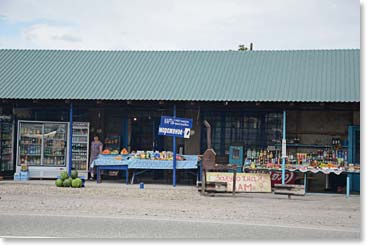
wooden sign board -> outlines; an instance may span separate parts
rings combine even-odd
[[[236,178],[236,192],[271,192],[271,181],[270,174],[266,173],[237,173]],[[207,182],[227,182],[227,191],[232,193],[233,179],[233,173],[217,172],[206,172],[206,178]]]

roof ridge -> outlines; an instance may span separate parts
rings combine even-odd
[[[45,51],[64,52],[158,52],[212,52],[238,52],[238,50],[111,50],[103,49],[99,50],[93,49],[84,49],[86,50],[80,49],[16,49],[8,48],[4,49],[0,48],[0,51],[42,51],[47,52]],[[273,49],[255,50],[248,50],[248,52],[243,52],[241,53],[256,52],[293,52],[316,51],[360,51],[360,48],[342,48],[338,49],[291,49],[277,50]]]

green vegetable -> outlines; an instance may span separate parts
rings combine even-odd
[[[67,180],[66,178],[63,182],[63,186],[66,187],[70,187],[71,186],[71,182],[69,178]]]
[[[71,178],[74,179],[78,178],[78,174],[77,170],[72,170],[71,173]]]
[[[62,187],[63,185],[63,181],[61,179],[57,179],[55,183],[57,187]]]
[[[69,177],[68,174],[68,172],[66,171],[62,171],[60,175],[60,179],[63,181]]]

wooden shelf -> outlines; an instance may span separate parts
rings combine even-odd
[[[329,145],[325,145],[309,144],[300,144],[290,143],[285,145],[288,147],[292,147],[305,148],[330,148],[333,146]],[[346,146],[342,146],[342,148],[349,148]],[[277,144],[276,146],[282,146],[278,144]]]

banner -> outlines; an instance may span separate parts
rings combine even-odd
[[[266,173],[236,173],[236,192],[271,192],[271,181],[270,174]],[[233,173],[217,172],[206,172],[206,182],[227,182],[227,191],[232,193],[233,187]]]
[[[278,172],[273,171],[275,172],[271,172],[271,185],[274,186],[274,184],[281,184],[282,182],[282,173],[277,171]],[[293,172],[287,171],[285,173],[285,184],[295,184],[296,176],[297,175]]]

